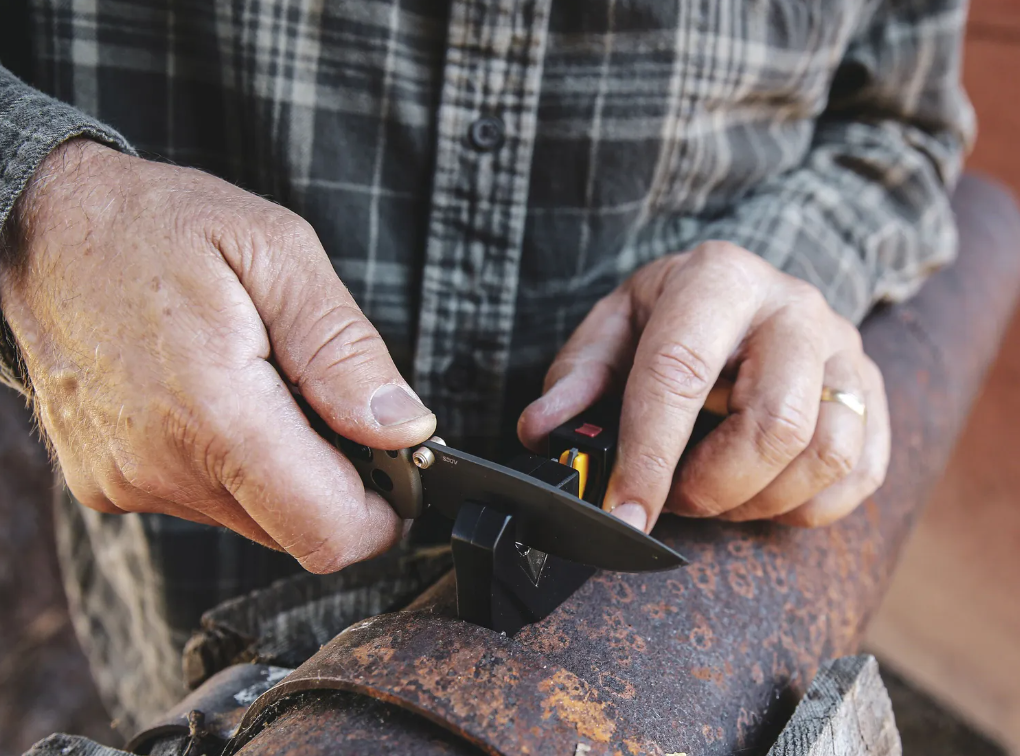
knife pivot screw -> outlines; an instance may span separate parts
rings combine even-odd
[[[432,451],[427,446],[421,446],[411,454],[412,460],[416,467],[420,469],[428,469],[435,461],[435,457]],[[437,436],[433,436],[428,440],[434,443],[441,445],[446,446],[446,442],[441,438]]]
[[[426,447],[422,446],[412,453],[412,460],[416,467],[420,469],[427,469],[434,463],[435,459],[433,452]]]

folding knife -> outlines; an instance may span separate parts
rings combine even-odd
[[[510,468],[451,447],[436,436],[415,449],[379,450],[357,444],[320,426],[316,429],[343,451],[357,469],[367,489],[380,493],[403,519],[414,519],[429,507],[454,520],[465,501],[483,505],[514,516],[517,542],[533,549],[596,568],[625,572],[668,570],[686,564],[685,558],[664,544],[601,509],[600,504],[612,467],[616,436],[609,418],[585,414],[554,430],[549,439],[549,456],[544,459],[534,457]]]

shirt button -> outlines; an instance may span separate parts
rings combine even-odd
[[[462,354],[455,357],[443,374],[443,380],[446,387],[451,391],[457,393],[466,391],[474,385],[477,375],[477,369],[473,359],[468,355]]]
[[[477,150],[485,152],[493,151],[502,146],[505,136],[505,124],[501,119],[495,116],[487,115],[480,117],[472,123],[469,129],[469,138],[471,143]]]

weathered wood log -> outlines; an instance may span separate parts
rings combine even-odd
[[[870,654],[840,658],[822,666],[776,743],[768,752],[768,756],[902,756],[902,748],[889,696],[880,676],[877,661]]]

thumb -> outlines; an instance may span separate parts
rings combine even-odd
[[[376,448],[395,449],[420,444],[435,432],[436,417],[424,406],[396,368],[381,337],[341,281],[310,225],[286,210],[284,227],[266,235],[265,243],[252,245],[250,262],[233,266],[267,328],[277,365],[320,417],[334,430],[353,441]]]
[[[552,430],[589,407],[614,386],[623,388],[636,346],[632,325],[632,299],[622,287],[600,300],[567,341],[550,367],[545,378],[543,396],[524,409],[518,423],[518,435],[523,445],[538,452],[544,439]]]

